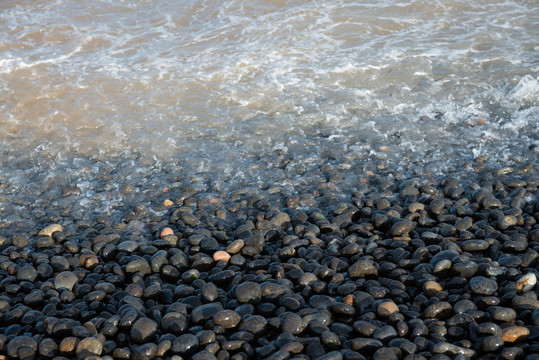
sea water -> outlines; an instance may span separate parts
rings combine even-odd
[[[132,203],[159,198],[160,191],[191,186],[198,191],[218,193],[268,181],[291,186],[309,184],[309,177],[327,163],[342,174],[351,189],[363,175],[382,171],[408,173],[427,171],[439,175],[469,166],[479,158],[493,169],[537,162],[539,153],[539,3],[533,0],[481,1],[384,0],[348,1],[225,0],[221,1],[187,0],[178,2],[150,0],[118,1],[19,0],[0,2],[0,226],[6,234],[16,229],[30,229],[42,222],[52,222],[49,209],[77,208],[83,220],[88,213],[110,214],[131,204],[120,190],[130,183],[138,196]],[[61,198],[62,187],[77,186],[82,192],[74,201]]]

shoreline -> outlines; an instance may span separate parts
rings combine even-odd
[[[473,171],[465,167],[444,178],[432,175],[364,172],[364,178],[337,165],[323,164],[294,182],[283,178],[224,185],[195,178],[178,180],[173,171],[153,182],[116,184],[107,190],[106,183],[112,179],[103,173],[100,192],[91,181],[63,182],[52,176],[42,201],[51,207],[31,205],[27,218],[38,218],[31,228],[4,226],[0,244],[0,324],[0,353],[12,358],[69,358],[100,357],[106,359],[216,359],[266,358],[279,359],[371,359],[471,358],[534,359],[539,351],[539,304],[536,279],[539,274],[539,218],[537,166],[530,163],[490,170],[478,160]],[[84,198],[92,196],[115,205],[101,214],[86,211]],[[286,154],[276,152],[268,161],[267,174],[287,161]],[[80,179],[93,177],[92,168],[78,172]],[[122,168],[111,169],[113,175],[123,177]],[[64,209],[78,205],[73,212]]]

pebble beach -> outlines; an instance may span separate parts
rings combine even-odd
[[[530,163],[490,170],[479,159],[472,166],[475,171],[453,169],[447,176],[407,175],[382,171],[356,178],[355,187],[349,188],[338,165],[326,164],[304,175],[306,185],[293,187],[269,181],[218,194],[178,183],[155,187],[150,206],[135,201],[137,192],[148,195],[150,190],[127,184],[107,191],[105,179],[90,185],[124,199],[115,216],[95,215],[83,217],[68,208],[81,198],[82,189],[68,184],[50,186],[48,202],[54,206],[43,208],[32,229],[0,237],[0,354],[3,359],[336,359],[539,359],[539,305],[537,281],[539,256],[538,166]],[[293,161],[278,151],[270,156],[273,166]]]
[[[0,360],[308,360],[539,360],[539,38],[539,1],[389,0],[184,0],[177,2],[154,0],[111,1],[15,0],[0,2]]]

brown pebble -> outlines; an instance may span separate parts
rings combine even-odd
[[[353,305],[354,299],[353,295],[350,294],[348,295],[344,298],[344,303],[348,305]]]
[[[99,260],[95,254],[82,254],[80,257],[80,261],[81,265],[87,269],[91,270],[96,267],[99,263]]]
[[[74,337],[66,337],[60,342],[59,349],[60,353],[67,356],[74,355],[75,355],[75,350],[80,340],[78,338]]]
[[[42,237],[40,236],[52,237],[52,235],[56,232],[62,232],[63,230],[62,226],[59,224],[53,224],[46,227],[39,232],[38,235],[38,236]]]
[[[440,284],[435,281],[430,280],[430,281],[425,282],[423,286],[423,290],[428,297],[430,297],[435,296],[438,292],[442,290],[442,288]]]
[[[227,262],[228,262],[231,256],[225,251],[218,251],[214,253],[213,258],[215,261],[219,261],[223,260]]]
[[[171,228],[167,227],[161,231],[160,237],[161,239],[165,238],[165,237],[170,235],[174,235],[174,231]]]
[[[502,329],[502,339],[506,342],[514,342],[523,340],[527,339],[530,333],[529,329],[525,327],[519,326],[513,326],[515,327],[510,327]]]
[[[165,207],[169,207],[174,205],[174,204],[170,199],[166,199],[163,202],[163,204]]]
[[[399,312],[399,309],[397,305],[391,300],[383,302],[379,305],[377,310],[377,314],[382,317],[388,317],[392,314],[396,312]]]
[[[230,254],[234,254],[239,253],[244,246],[244,242],[241,238],[230,243],[226,248],[226,252]]]

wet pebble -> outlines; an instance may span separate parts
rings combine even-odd
[[[131,327],[130,332],[130,336],[133,342],[140,344],[147,342],[152,340],[155,334],[157,333],[158,325],[154,320],[148,318],[142,317],[135,321]]]
[[[481,276],[476,276],[469,281],[470,287],[472,291],[476,294],[481,295],[491,295],[497,291],[498,287],[497,282],[491,279]]]

